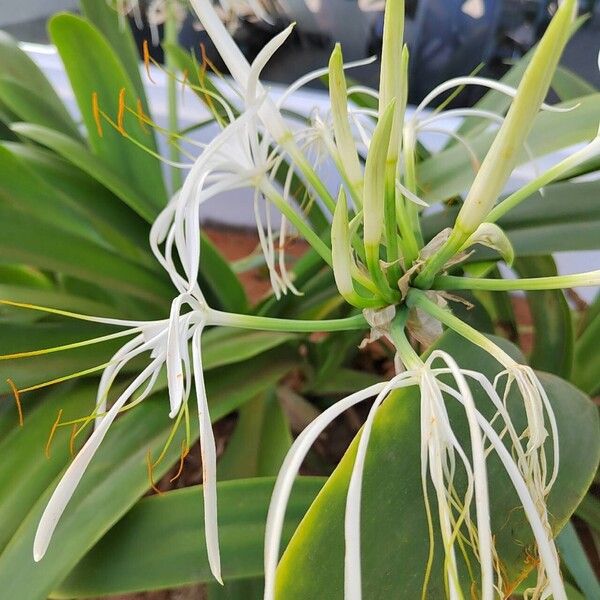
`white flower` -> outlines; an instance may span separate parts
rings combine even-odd
[[[201,335],[205,326],[210,323],[210,310],[197,286],[192,292],[180,294],[173,302],[169,319],[148,322],[128,321],[92,317],[37,307],[28,307],[73,318],[122,327],[122,334],[135,336],[115,353],[102,374],[97,394],[94,431],[68,468],[53,493],[43,513],[35,536],[33,552],[35,561],[40,561],[44,556],[56,527],[81,479],[112,424],[121,411],[141,402],[153,392],[161,370],[166,366],[171,419],[179,418],[187,408],[193,376],[197,398],[202,459],[206,541],[210,567],[216,579],[221,582],[217,518],[216,485],[216,452],[204,384],[201,350]],[[150,362],[108,408],[108,396],[112,385],[119,374],[128,363],[143,354],[149,354]],[[190,310],[181,314],[185,304]]]
[[[402,372],[387,383],[377,384],[341,400],[317,417],[297,438],[283,464],[274,489],[268,516],[265,543],[265,600],[274,600],[275,580],[285,509],[295,477],[309,449],[324,429],[345,410],[376,395],[360,437],[347,495],[345,519],[345,600],[362,599],[360,528],[362,478],[371,431],[379,408],[393,390],[415,386],[420,390],[421,446],[421,478],[430,529],[432,524],[428,485],[433,485],[445,556],[444,575],[450,599],[462,598],[456,562],[456,547],[461,529],[465,529],[480,564],[481,576],[480,598],[489,600],[502,593],[502,574],[497,566],[490,516],[486,460],[489,452],[496,452],[518,494],[537,544],[540,560],[537,592],[566,600],[555,547],[538,481],[534,481],[531,471],[545,428],[538,421],[538,428],[528,433],[516,433],[507,409],[492,383],[483,374],[459,367],[451,356],[441,351],[434,351],[425,363],[411,362],[409,370]],[[445,404],[454,399],[463,405],[469,428],[470,453],[466,451],[456,437]],[[545,393],[527,366],[511,372],[522,394],[530,395],[536,389],[544,401]],[[469,379],[480,385],[495,409],[495,416],[488,421],[477,409],[468,383]],[[467,482],[463,495],[459,498],[454,483],[457,465],[461,463]],[[553,483],[536,471],[535,477],[543,479],[543,495]],[[431,564],[424,565],[426,591]],[[454,381],[452,386],[439,378],[450,374]],[[523,435],[529,439],[530,449],[522,448]],[[530,398],[532,409],[538,410],[537,399]],[[509,448],[503,439],[508,431]],[[475,524],[471,520],[472,509],[476,517]]]

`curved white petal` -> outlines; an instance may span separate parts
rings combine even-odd
[[[197,398],[198,408],[203,477],[202,485],[204,501],[205,538],[209,563],[212,572],[217,581],[222,584],[218,529],[218,515],[216,477],[216,448],[209,411],[203,375],[201,348],[201,341],[202,325],[198,325],[192,337],[192,354],[194,378]]]

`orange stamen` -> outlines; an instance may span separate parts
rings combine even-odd
[[[94,91],[92,94],[92,110],[94,119],[96,124],[98,136],[103,138],[103,131],[102,126],[97,92]]]
[[[185,459],[189,454],[189,448],[186,447],[185,441],[182,441],[182,449],[180,459],[179,467],[177,473],[170,479],[170,483],[172,483],[178,479],[181,475],[183,471]]]
[[[18,415],[19,426],[23,427],[24,423],[24,419],[21,401],[20,398],[20,393],[12,379],[9,378],[6,380],[12,391],[15,401],[17,407]]]
[[[137,108],[136,112],[140,126],[144,132],[148,132],[146,125],[148,118],[145,114],[143,108],[142,101],[138,97],[136,107]]]
[[[45,449],[45,454],[46,458],[50,459],[50,448],[60,421],[61,417],[62,417],[63,409],[60,409],[58,413],[57,418],[54,423],[51,429],[47,443]]]
[[[150,82],[155,83],[151,76],[150,68],[151,58],[149,51],[148,41],[144,39],[143,44],[143,60],[145,67],[147,76]]]
[[[117,128],[120,133],[125,136],[126,134],[124,127],[125,104],[125,100],[126,92],[125,88],[121,88],[119,95],[119,102],[117,120]]]
[[[153,478],[153,466],[151,454],[151,450],[149,449],[146,456],[147,462],[147,469],[150,486],[153,491],[159,495],[162,495],[163,492],[156,485]]]

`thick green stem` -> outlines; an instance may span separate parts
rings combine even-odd
[[[576,287],[595,286],[600,285],[600,270],[591,272],[569,275],[518,279],[514,280],[500,279],[469,278],[452,276],[439,276],[435,279],[434,288],[441,290],[474,290],[497,291],[508,291],[519,290],[532,291],[566,289]]]
[[[413,307],[417,306],[456,332],[469,341],[483,349],[495,358],[506,368],[511,368],[516,363],[510,356],[490,340],[484,335],[457,317],[448,309],[439,306],[427,297],[426,293],[420,290],[412,289],[408,294],[406,302],[408,307]]]
[[[299,320],[276,318],[271,318],[252,315],[245,315],[230,313],[209,309],[207,324],[262,331],[268,331],[294,333],[333,332],[342,331],[363,330],[369,327],[362,314],[342,319],[320,320]]]
[[[169,76],[167,80],[168,124],[168,130],[172,134],[169,138],[169,159],[175,163],[180,162],[180,153],[176,142],[175,135],[179,130],[178,115],[177,86],[177,82],[174,76]],[[164,35],[165,47],[167,48],[171,45],[177,45],[178,41],[178,33],[179,25],[177,19],[173,0],[167,2],[167,16],[164,29]],[[179,168],[173,165],[170,170],[171,176],[171,193],[173,193],[181,187],[182,181],[182,177]],[[173,62],[170,51],[165,51],[165,64],[167,71],[171,73],[176,71],[177,67]]]
[[[407,369],[418,369],[423,366],[423,362],[410,343],[406,334],[405,329],[408,318],[408,310],[404,307],[397,315],[392,322],[390,330],[390,336],[400,358]]]

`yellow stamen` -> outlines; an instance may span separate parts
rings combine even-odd
[[[151,489],[159,495],[163,493],[156,485],[153,478],[153,466],[151,454],[151,450],[149,448],[146,456],[147,466],[148,477]]]
[[[94,91],[92,94],[92,110],[94,119],[96,124],[98,136],[103,138],[103,132],[100,114],[98,98],[98,94]]]
[[[20,398],[20,393],[12,379],[9,378],[6,380],[12,391],[15,401],[17,407],[19,424],[20,427],[23,427],[24,423],[24,419],[21,401]]]
[[[63,412],[63,409],[60,409],[58,413],[57,417],[50,431],[49,437],[45,449],[45,454],[46,458],[50,459],[50,448],[53,440]]]
[[[126,92],[125,88],[121,88],[119,94],[119,100],[117,120],[117,129],[122,135],[126,136],[126,133],[124,127],[125,103]]]

